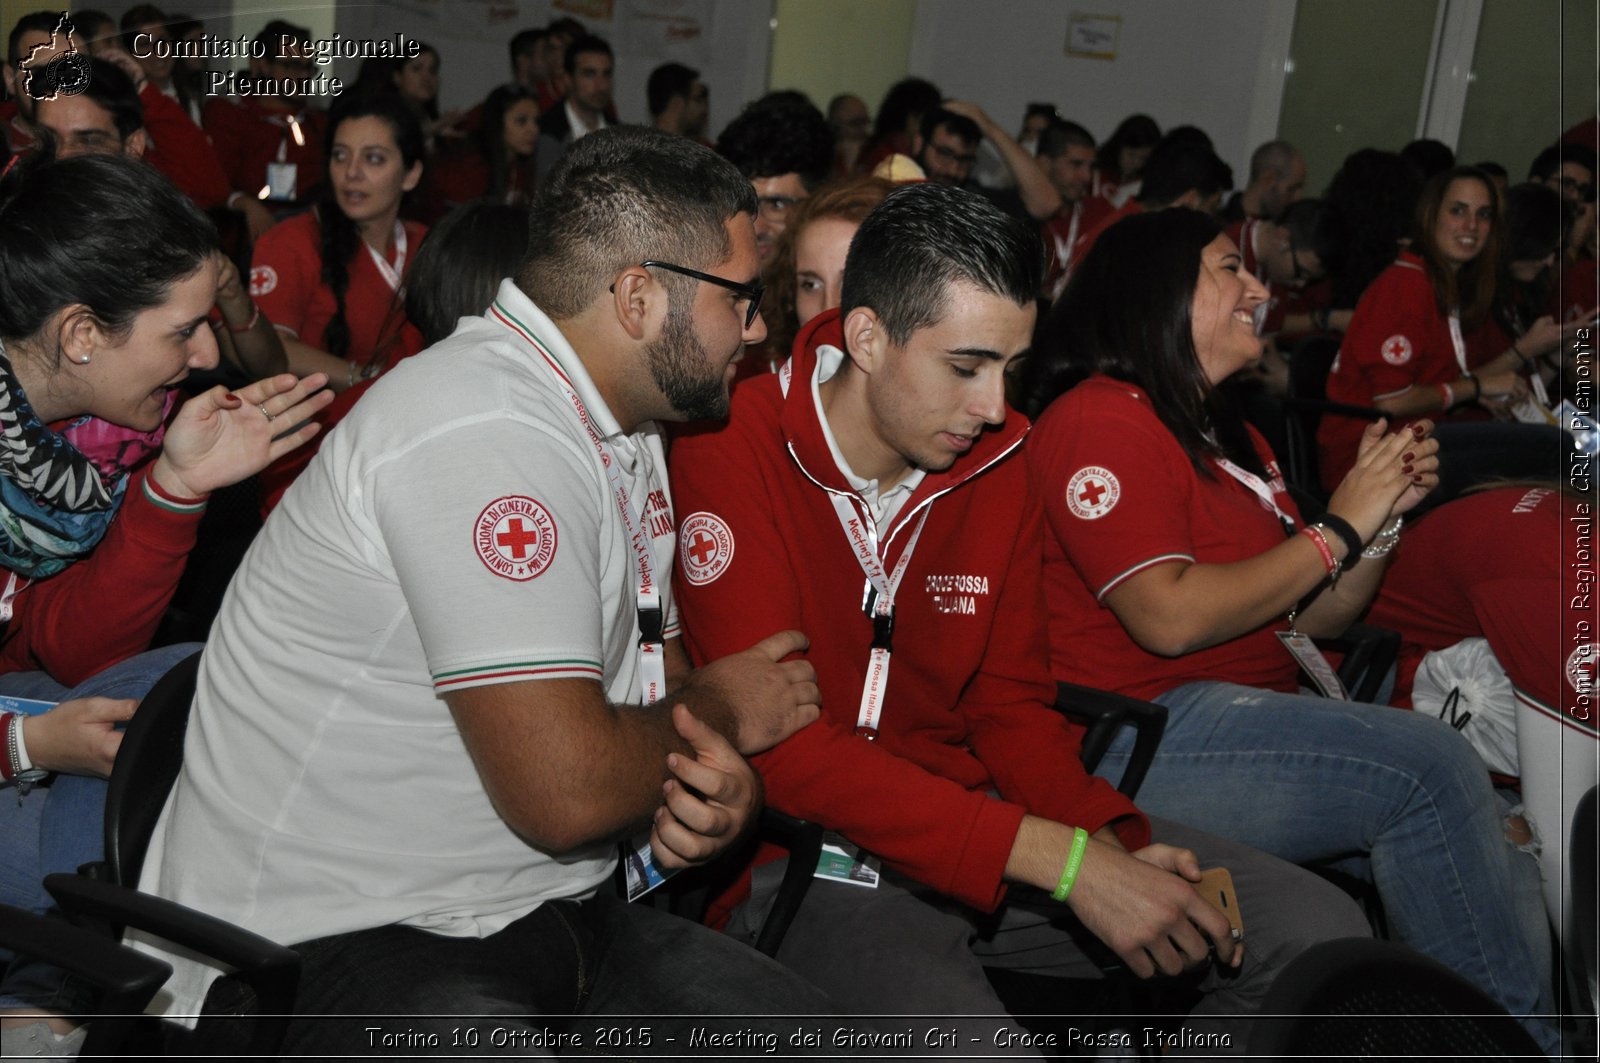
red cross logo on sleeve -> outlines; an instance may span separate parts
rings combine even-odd
[[[691,586],[702,586],[715,580],[727,570],[734,557],[735,547],[732,530],[723,519],[709,512],[697,512],[686,517],[680,529],[680,558],[684,577]]]
[[[1413,353],[1413,348],[1409,338],[1402,334],[1396,334],[1385,340],[1380,349],[1382,358],[1386,363],[1396,366],[1404,365],[1410,361]]]
[[[1066,491],[1066,501],[1070,512],[1079,519],[1094,520],[1104,516],[1112,510],[1120,497],[1120,485],[1115,475],[1105,468],[1096,466],[1086,466],[1077,471],[1069,480]]]
[[[538,501],[526,496],[505,496],[490,503],[478,516],[473,529],[473,546],[482,563],[495,575],[517,582],[531,580],[548,569],[556,554],[558,539],[556,524],[550,512]]]

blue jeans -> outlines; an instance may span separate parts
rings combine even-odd
[[[105,780],[98,777],[58,774],[19,798],[11,785],[0,789],[0,902],[40,912],[52,906],[41,880],[49,873],[75,871],[80,865],[103,859]],[[104,670],[75,687],[67,688],[43,672],[12,673],[0,677],[0,695],[58,702],[92,696],[142,699],[157,680],[178,662],[202,648],[198,643],[187,643],[148,651]],[[55,972],[48,992],[39,983],[24,980],[25,973],[45,970],[32,963],[17,965],[0,986],[0,1008],[26,1004],[43,1007],[56,1005],[61,974]],[[0,966],[11,960],[10,954],[0,949]]]
[[[1559,1033],[1552,1021],[1549,937],[1533,861],[1506,843],[1501,810],[1480,759],[1462,737],[1439,720],[1401,710],[1268,691],[1219,682],[1195,682],[1178,687],[1154,699],[1169,709],[1169,724],[1137,802],[1143,809],[1242,842],[1295,863],[1339,862],[1342,868],[1364,865],[1382,898],[1389,924],[1399,939],[1459,972],[1521,1019],[1548,1054],[1559,1050]],[[1115,780],[1126,766],[1133,736],[1124,734],[1099,767],[1099,773]]]
[[[395,1048],[374,1040],[373,1029],[406,1035],[404,1055],[474,1055],[511,1047],[518,1056],[595,1055],[645,1056],[695,1051],[696,1028],[719,1035],[744,1034],[750,1054],[845,1054],[825,1043],[801,1049],[788,1043],[787,1036],[806,1023],[797,1016],[838,1014],[838,1008],[820,990],[764,955],[699,924],[640,905],[629,905],[604,892],[588,900],[548,902],[488,938],[447,937],[408,926],[386,926],[321,938],[295,946],[304,963],[291,1025],[283,1047],[284,1056],[393,1056]],[[227,990],[218,982],[208,1000]]]

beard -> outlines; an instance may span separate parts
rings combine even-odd
[[[687,307],[672,307],[664,324],[661,338],[647,349],[646,360],[653,381],[675,411],[686,421],[723,417],[728,411],[729,397],[722,369],[712,369],[712,360],[695,334],[691,313]]]

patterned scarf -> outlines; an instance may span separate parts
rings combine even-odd
[[[120,428],[93,417],[79,417],[59,433],[51,430],[33,411],[0,344],[0,565],[31,580],[50,576],[89,553],[103,537],[122,500],[130,471],[159,449],[165,422],[148,434]],[[167,410],[175,398],[169,392]]]

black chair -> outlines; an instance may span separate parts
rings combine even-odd
[[[1318,463],[1317,429],[1324,414],[1331,414],[1370,421],[1384,415],[1376,409],[1328,401],[1326,397],[1326,382],[1339,349],[1340,339],[1334,336],[1316,335],[1302,340],[1288,356],[1289,368],[1288,394],[1283,402],[1287,420],[1286,428],[1285,477],[1291,484],[1325,504],[1327,496],[1321,485]]]
[[[37,938],[25,951],[72,972],[97,962],[85,951],[84,928],[97,931],[96,948],[115,944],[125,927],[134,927],[233,970],[230,980],[248,991],[232,993],[236,1003],[230,1013],[207,1011],[192,1033],[135,1017],[124,1023],[91,1017],[84,1052],[160,1054],[170,1037],[190,1046],[223,1043],[249,1054],[272,1054],[281,1042],[293,1004],[299,976],[299,957],[293,951],[214,917],[136,890],[148,842],[182,763],[182,750],[199,662],[198,653],[177,664],[149,691],[129,724],[109,779],[105,828],[106,861],[85,867],[80,873],[47,875],[44,885],[74,926],[57,923],[58,935]],[[107,1016],[141,1011],[102,995],[96,1013]],[[124,948],[129,957],[145,958]]]
[[[1361,938],[1324,942],[1306,950],[1285,968],[1264,1000],[1247,1048],[1248,1056],[1263,1059],[1488,1059],[1545,1058],[1529,1033],[1494,1000],[1450,969],[1397,943]]]
[[[1592,786],[1579,801],[1573,817],[1566,857],[1571,885],[1568,934],[1563,946],[1576,995],[1569,1010],[1574,1013],[1586,1012],[1593,1017],[1596,1011],[1597,945],[1600,929],[1597,925],[1597,908],[1600,904],[1597,894],[1597,833],[1596,788]]]

